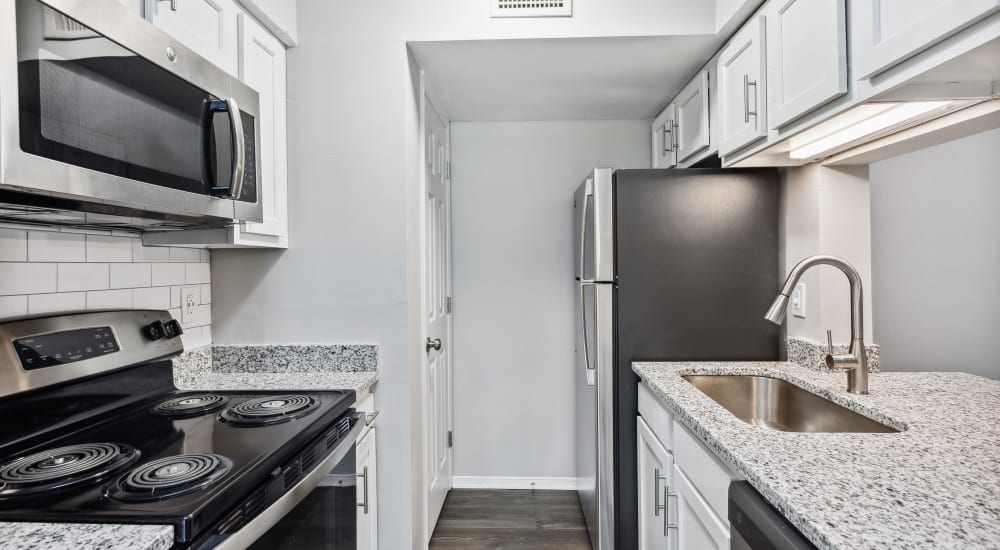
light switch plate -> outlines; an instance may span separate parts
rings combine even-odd
[[[795,287],[791,296],[791,309],[793,316],[800,318],[806,318],[806,287],[804,283],[798,283]]]

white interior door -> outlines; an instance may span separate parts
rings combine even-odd
[[[426,124],[424,164],[426,189],[423,205],[424,235],[424,256],[423,307],[426,337],[425,350],[423,394],[424,441],[427,487],[427,538],[432,534],[446,496],[452,485],[452,464],[449,438],[451,393],[450,388],[451,350],[450,341],[450,197],[448,132],[443,119],[425,97],[424,107]]]

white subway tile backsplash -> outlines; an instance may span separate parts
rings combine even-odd
[[[58,312],[63,312],[78,311],[86,309],[86,293],[82,292],[73,292],[71,293],[33,294],[28,296],[28,314],[33,315]]]
[[[133,262],[133,239],[124,237],[97,235],[88,235],[86,238],[86,261],[91,262]]]
[[[95,310],[100,309],[133,309],[133,289],[121,289],[119,290],[93,291],[87,293],[87,309]]]
[[[183,285],[186,281],[186,273],[185,264],[173,263],[152,264],[152,286]]]
[[[28,262],[86,262],[86,236],[82,234],[45,231],[28,231]]]
[[[94,290],[103,290],[109,288],[109,264],[64,263],[58,265],[58,282],[57,287],[60,292]]]
[[[27,260],[27,231],[18,229],[0,228],[0,261],[9,261],[22,262]]]
[[[145,263],[137,264],[111,264],[110,269],[110,288],[114,289],[125,288],[135,288],[151,286],[151,264]]]
[[[144,246],[140,238],[132,239],[133,243],[133,251],[132,253],[134,262],[170,262],[170,247]]]
[[[57,265],[53,263],[0,263],[0,295],[8,295],[57,292]]]
[[[27,315],[27,296],[0,296],[0,318],[7,318]]]
[[[133,307],[137,309],[161,309],[165,310],[170,308],[170,287],[164,286],[163,287],[139,288],[133,290]]]
[[[184,286],[194,287],[197,304],[185,323],[184,343],[187,350],[211,344],[211,275],[209,250],[193,248],[143,246],[141,235],[125,231],[85,230],[69,227],[50,227],[3,223],[0,227],[0,319],[29,315],[84,310],[147,308],[152,309],[168,309],[174,318],[182,320],[181,291]]]
[[[201,262],[201,250],[196,248],[190,248],[170,247],[170,261],[184,263],[197,262]]]
[[[186,264],[186,284],[206,284],[211,282],[210,269],[210,264],[192,263]]]

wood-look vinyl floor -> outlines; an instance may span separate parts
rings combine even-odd
[[[576,491],[486,490],[455,489],[448,495],[430,543],[430,550],[498,550],[502,549],[543,550],[592,550]]]

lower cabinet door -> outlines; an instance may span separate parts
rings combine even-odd
[[[730,550],[730,527],[728,521],[719,518],[680,468],[675,466],[673,474],[673,489],[676,494],[676,517],[679,549],[713,550]]]
[[[672,456],[663,446],[643,419],[637,418],[638,437],[638,458],[639,534],[639,550],[677,550],[677,532],[672,521],[675,512],[671,512],[673,495],[673,463]]]
[[[357,550],[376,550],[378,546],[377,531],[377,485],[376,462],[376,430],[373,426],[358,442],[356,452],[358,481],[357,486],[358,507],[357,512]]]

